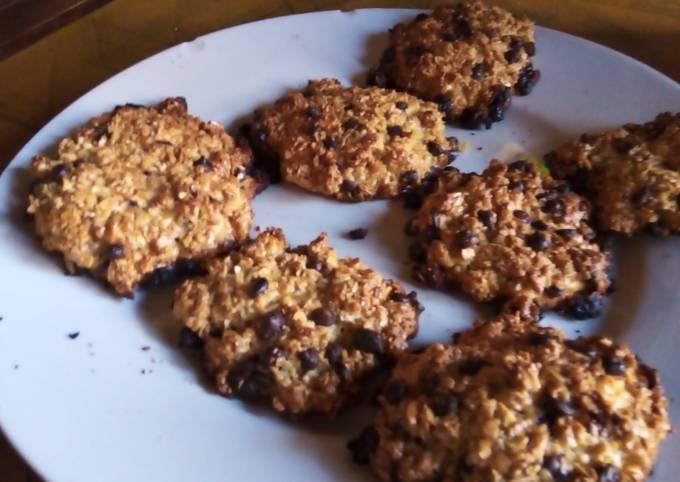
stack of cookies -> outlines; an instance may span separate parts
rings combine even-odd
[[[383,481],[646,481],[661,443],[670,430],[664,394],[657,374],[627,348],[601,336],[568,340],[561,331],[539,325],[543,310],[556,310],[577,320],[600,316],[611,288],[612,259],[602,235],[666,235],[680,232],[680,114],[661,113],[653,122],[580,137],[545,156],[547,166],[522,160],[506,164],[493,160],[482,173],[463,173],[451,165],[461,153],[458,139],[446,136],[445,125],[487,129],[503,118],[514,94],[527,96],[541,76],[532,63],[536,50],[532,21],[474,0],[451,7],[441,7],[394,27],[378,66],[369,75],[369,86],[344,86],[336,79],[319,79],[254,112],[253,121],[234,139],[221,125],[191,116],[183,98],[170,98],[155,106],[124,105],[93,119],[59,143],[56,155],[34,157],[28,211],[45,249],[61,253],[68,274],[86,272],[105,281],[120,296],[132,297],[140,284],[183,280],[172,301],[173,312],[182,323],[181,344],[201,350],[205,367],[220,394],[264,403],[285,416],[335,415],[365,399],[378,374],[391,370],[379,393],[377,418],[347,445],[355,462],[368,465]],[[250,238],[254,195],[279,179],[342,202],[402,198],[416,211],[404,230],[414,238],[408,249],[415,279],[434,288],[459,293],[476,302],[497,303],[499,316],[456,335],[448,344],[433,344],[417,351],[409,349],[423,308],[417,295],[354,258],[339,258],[323,232],[307,245],[290,246],[282,230],[272,227]]]

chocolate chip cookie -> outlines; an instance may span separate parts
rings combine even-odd
[[[292,415],[311,413],[335,414],[361,393],[365,386],[365,380],[385,362],[406,349],[407,339],[415,335],[421,308],[414,293],[406,294],[399,283],[386,279],[354,258],[339,259],[323,234],[306,246],[289,247],[281,230],[266,230],[254,240],[226,256],[207,262],[207,277],[186,281],[175,294],[174,311],[203,347],[207,370],[215,380],[219,392],[225,395],[265,401],[276,411]]]
[[[35,184],[29,196],[28,213],[33,216],[35,228],[45,248],[62,254],[68,272],[88,271],[110,283],[119,294],[131,297],[137,284],[155,272],[166,271],[173,265],[217,253],[246,238],[253,215],[250,204],[257,183],[247,174],[253,156],[247,147],[242,147],[217,123],[203,121],[188,114],[185,99],[171,98],[154,107],[124,105],[91,120],[59,143],[56,156],[40,155],[33,159],[31,169]]]
[[[272,105],[256,111],[253,123],[249,130],[252,144],[259,159],[267,161],[284,179],[308,190],[344,201],[361,201],[376,198],[393,197],[410,190],[432,176],[454,159],[458,144],[455,138],[446,138],[441,114],[435,104],[418,99],[410,95],[375,87],[343,87],[335,78],[310,81],[305,91],[290,93]]]
[[[478,0],[462,2],[454,7],[442,6],[427,14],[420,14],[412,21],[396,25],[389,33],[389,43],[376,70],[369,77],[369,83],[409,92],[421,98],[436,102],[449,121],[458,122],[467,128],[490,127],[492,123],[502,120],[511,100],[512,92],[522,95],[529,94],[540,77],[540,72],[534,68],[532,63],[536,48],[534,40],[534,23],[525,17],[514,15],[498,7],[488,6]]]
[[[643,124],[627,124],[617,129],[597,134],[584,134],[577,140],[569,142],[545,157],[548,166],[555,177],[566,179],[592,199],[596,226],[600,230],[630,235],[643,232],[658,235],[676,234],[680,232],[680,114],[662,113],[653,121]]]
[[[477,301],[504,301],[504,311],[519,312],[523,318],[536,320],[542,309],[563,309],[580,319],[598,316],[603,307],[602,296],[610,285],[608,273],[611,256],[595,242],[594,230],[589,225],[589,206],[586,200],[570,190],[567,184],[541,175],[534,163],[520,161],[507,165],[494,160],[481,175],[448,170],[435,181],[433,192],[424,199],[423,205],[407,226],[407,232],[417,237],[410,249],[411,258],[416,262],[415,277],[434,287],[460,291]]]
[[[381,480],[388,481],[568,481],[645,481],[650,472],[660,444],[670,431],[666,400],[656,371],[641,362],[629,349],[603,337],[568,340],[556,329],[523,323],[511,317],[480,325],[455,337],[452,345],[433,344],[421,353],[406,355],[400,359],[379,399],[379,410],[373,426],[367,428],[348,445],[356,462],[369,464]]]

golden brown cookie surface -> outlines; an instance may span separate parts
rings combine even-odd
[[[541,309],[568,309],[575,318],[587,318],[599,315],[602,307],[601,295],[609,288],[609,256],[594,240],[594,233],[588,223],[589,209],[587,201],[569,190],[566,184],[541,175],[534,164],[521,160],[506,166],[494,160],[482,174],[463,174],[454,170],[444,172],[434,184],[434,192],[426,197],[421,208],[406,228],[418,238],[409,253],[416,264],[415,277],[434,287],[461,291],[476,301],[505,301],[505,311],[519,311],[525,319],[537,319]]]
[[[288,94],[273,105],[256,111],[250,133],[255,150],[264,157],[272,160],[278,167],[283,178],[308,190],[346,201],[356,201],[395,196],[421,182],[453,160],[458,144],[454,138],[446,139],[442,117],[434,103],[422,101],[410,95],[374,87],[343,87],[336,79],[324,79],[310,82],[305,91]]]
[[[545,157],[553,176],[572,181],[577,189],[583,189],[584,193],[592,199],[597,229],[630,235],[643,232],[664,235],[680,232],[680,114],[662,113],[654,121],[644,124],[628,124],[618,129],[597,134],[584,134],[579,140],[571,141]]]
[[[374,472],[384,481],[542,481],[643,482],[649,474],[661,443],[670,430],[665,398],[656,372],[641,362],[628,348],[603,337],[568,340],[557,330],[507,318],[479,326],[454,338],[453,345],[432,344],[422,353],[402,356],[380,398],[376,422],[349,445],[357,462],[370,464]]]
[[[521,95],[529,94],[541,73],[533,69],[532,60],[535,53],[534,24],[525,17],[518,17],[498,7],[488,6],[478,0],[464,2],[454,7],[438,7],[429,14],[420,14],[412,21],[396,25],[389,33],[389,44],[381,59],[380,64],[369,80],[376,85],[391,87],[411,93],[421,98],[437,102],[449,121],[459,121],[468,128],[490,127],[491,123],[500,121],[509,105],[513,88]]]
[[[38,184],[30,194],[28,212],[34,217],[36,230],[45,248],[63,254],[67,271],[87,270],[109,282],[118,293],[131,297],[137,284],[154,271],[172,266],[178,262],[208,256],[244,239],[247,235],[252,216],[250,200],[254,194],[255,182],[245,174],[252,157],[249,150],[238,147],[222,126],[189,115],[183,98],[171,98],[155,107],[125,105],[93,119],[59,143],[56,159],[41,154],[32,161],[32,175]]]
[[[405,350],[408,338],[415,335],[420,307],[414,293],[407,295],[399,283],[386,279],[354,258],[338,259],[333,249],[328,246],[326,236],[322,235],[308,245],[291,249],[280,230],[267,230],[250,243],[224,258],[209,261],[207,277],[186,281],[175,295],[174,311],[188,329],[203,339],[207,370],[215,378],[218,390],[225,395],[266,401],[277,411],[291,414],[320,413],[334,415],[362,391],[364,379],[378,368],[384,358],[390,358]]]

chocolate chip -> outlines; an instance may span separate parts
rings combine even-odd
[[[195,161],[194,162],[194,166],[202,168],[204,171],[208,171],[212,170],[212,165],[206,156],[201,156]]]
[[[625,138],[612,138],[612,145],[617,152],[624,154],[628,153],[634,146],[632,142]]]
[[[570,239],[576,236],[577,232],[577,230],[572,228],[562,228],[564,229],[559,229],[554,232],[561,237],[566,239]]]
[[[278,359],[283,357],[287,354],[286,350],[273,346],[263,351],[260,357],[261,363],[268,365],[274,365]]]
[[[654,196],[652,190],[649,186],[643,186],[632,193],[630,198],[632,203],[639,204],[645,204],[652,200]]]
[[[608,466],[601,467],[597,469],[598,478],[598,482],[620,482],[620,473],[618,469],[611,465],[606,465]]]
[[[574,404],[571,400],[565,400],[547,395],[541,399],[539,407],[539,422],[546,423],[550,426],[554,426],[561,417],[572,417],[576,412],[576,408]]]
[[[658,222],[650,222],[644,227],[644,231],[649,234],[655,236],[661,236],[666,233],[666,229],[663,224],[657,221]]]
[[[342,363],[342,347],[338,343],[332,342],[327,345],[324,354],[330,365],[335,366]]]
[[[415,21],[418,22],[422,22],[422,21],[427,19],[428,17],[428,15],[424,13],[420,13],[415,17]]]
[[[455,20],[453,32],[457,38],[464,38],[468,37],[472,35],[472,30],[468,21],[464,18],[459,18]]]
[[[550,333],[546,331],[540,331],[538,332],[534,332],[530,334],[528,340],[529,344],[535,346],[542,345],[556,338]]]
[[[488,114],[489,122],[487,122],[487,127],[490,127],[490,122],[496,122],[503,120],[505,112],[510,104],[510,98],[509,89],[506,88],[500,91],[496,96],[489,106],[488,110]]]
[[[407,387],[405,381],[401,380],[393,380],[386,386],[383,393],[387,402],[393,405],[398,404],[405,396],[407,391]]]
[[[306,263],[306,268],[311,269],[321,272],[323,272],[324,268],[324,264],[319,260],[311,256],[309,256]]]
[[[526,95],[530,94],[534,87],[540,79],[541,73],[539,70],[535,70],[531,64],[529,64],[520,71],[520,75],[515,87],[516,90],[519,95]]]
[[[486,64],[482,62],[477,64],[472,68],[472,72],[471,74],[473,79],[478,80],[480,80],[484,78],[487,72],[487,68]]]
[[[341,183],[340,189],[344,192],[352,194],[356,194],[359,190],[359,188],[357,184],[353,181],[346,179]]]
[[[254,399],[266,396],[274,383],[272,377],[267,368],[251,360],[247,360],[234,367],[229,373],[227,377],[227,383],[235,395],[245,399]]]
[[[512,190],[516,190],[520,192],[524,192],[525,188],[525,184],[521,181],[520,181],[513,180],[508,183],[508,189]]]
[[[322,308],[318,308],[309,313],[309,319],[318,325],[323,326],[330,326],[334,325],[337,321],[337,319],[333,312],[327,309]]]
[[[381,60],[383,62],[391,62],[395,60],[396,58],[396,50],[392,47],[390,47],[385,50],[382,55]]]
[[[455,236],[455,244],[458,248],[463,249],[467,248],[473,245],[475,240],[475,235],[470,229],[464,229],[457,232]]]
[[[551,245],[550,241],[543,232],[537,231],[524,238],[527,245],[536,251],[542,251],[548,249]]]
[[[551,298],[555,298],[560,296],[563,294],[564,290],[556,286],[552,285],[553,286],[549,286],[544,289],[544,293],[547,297]]]
[[[473,376],[477,374],[481,369],[487,365],[487,362],[483,359],[479,357],[471,357],[461,362],[458,367],[458,372],[462,375],[466,375]]]
[[[320,118],[322,114],[320,110],[316,107],[314,106],[310,106],[307,110],[307,116],[315,120]]]
[[[543,468],[547,470],[551,475],[556,482],[565,482],[569,479],[570,473],[568,469],[564,464],[563,457],[559,455],[545,455],[543,462]]]
[[[375,428],[370,426],[363,429],[359,436],[349,441],[347,448],[351,453],[353,461],[357,464],[362,465],[367,464],[370,460],[371,455],[375,452],[379,444],[380,440],[379,434]]]
[[[435,98],[435,102],[437,103],[439,110],[445,113],[451,111],[453,107],[453,103],[452,99],[449,98],[444,96],[439,96]]]
[[[53,181],[58,181],[62,179],[68,175],[71,171],[70,167],[65,164],[59,164],[52,169],[50,176]]]
[[[166,266],[164,267],[160,267],[156,269],[143,280],[143,285],[148,287],[151,286],[161,286],[165,285],[171,281],[175,278],[175,270],[173,266]]]
[[[530,56],[534,56],[536,52],[536,47],[534,42],[525,42],[523,46],[525,52]]]
[[[576,340],[567,340],[566,344],[569,348],[590,358],[595,358],[599,356],[598,348],[587,342],[588,341],[584,339],[578,339]]]
[[[268,133],[266,129],[264,128],[259,128],[255,130],[254,134],[253,134],[256,141],[261,143],[265,143],[267,141],[268,137]]]
[[[454,162],[457,156],[457,151],[456,151],[452,149],[447,152],[447,163],[449,163],[449,164]],[[446,167],[450,167],[452,166],[448,166]]]
[[[404,101],[398,101],[395,103],[395,107],[400,110],[406,110],[408,107],[408,103]]]
[[[521,44],[517,39],[513,39],[510,44],[510,48],[505,52],[504,56],[507,62],[511,64],[516,62],[520,60],[521,54]]]
[[[275,310],[263,316],[260,321],[258,329],[258,334],[267,341],[271,341],[279,336],[286,322],[286,320],[283,314],[280,310]]]
[[[546,223],[540,220],[534,220],[536,221],[532,221],[531,226],[533,228],[540,231],[544,231],[548,229],[549,227]]]
[[[319,355],[316,350],[312,348],[308,348],[298,353],[298,357],[300,361],[301,367],[303,372],[309,371],[317,367],[320,361]]]
[[[335,149],[339,147],[339,142],[335,139],[331,137],[327,137],[323,140],[323,144],[326,149]]]
[[[497,219],[496,215],[493,211],[489,210],[481,210],[477,212],[477,216],[480,221],[483,225],[489,229],[494,229],[496,225]]]
[[[197,333],[186,327],[184,327],[180,332],[179,341],[179,345],[181,348],[198,349],[203,346],[203,341]]]
[[[376,86],[381,87],[386,87],[388,82],[385,72],[380,69],[377,69],[370,72],[367,77],[367,84]],[[380,60],[383,62],[385,60]]]
[[[248,289],[248,293],[251,298],[255,298],[261,295],[267,291],[268,287],[268,282],[266,278],[259,277],[253,279]]]
[[[401,137],[405,136],[405,134],[401,126],[397,125],[391,125],[387,127],[387,132],[390,137]]]
[[[425,46],[421,45],[411,45],[404,49],[404,53],[408,56],[416,57],[420,57],[422,55],[427,52],[427,50]]]
[[[527,221],[530,219],[530,215],[526,212],[522,210],[514,210],[513,212],[513,216],[518,219],[523,221]]]
[[[343,123],[343,128],[347,130],[351,130],[358,129],[363,126],[360,122],[353,118],[350,118]]]
[[[409,170],[401,174],[400,179],[400,183],[403,185],[409,186],[413,185],[417,183],[419,178],[418,173],[414,170]]]
[[[377,332],[369,329],[362,329],[357,330],[354,335],[354,343],[357,349],[364,352],[371,353],[375,355],[381,355],[384,351],[384,344],[382,339]]]
[[[359,228],[348,231],[346,237],[352,240],[360,240],[366,238],[367,234],[368,234],[368,230],[364,228]]]
[[[119,259],[125,255],[125,247],[121,244],[113,244],[109,246],[108,251],[108,259],[111,260]]]
[[[409,256],[412,261],[419,263],[426,261],[427,257],[427,253],[423,246],[418,243],[414,243],[409,246]]]
[[[602,359],[603,367],[606,372],[610,375],[618,376],[625,375],[627,370],[627,364],[625,360],[620,357],[613,354],[605,354]]]
[[[528,162],[523,160],[518,160],[513,162],[508,165],[508,169],[514,171],[522,172],[526,172],[528,171],[530,167]]]
[[[647,383],[647,387],[651,390],[655,389],[656,387],[660,385],[660,378],[657,370],[650,367],[643,363],[639,363],[639,370],[644,378],[646,379]]]
[[[572,317],[578,320],[583,320],[597,317],[601,315],[604,310],[604,301],[601,295],[597,293],[593,293],[589,295],[581,294],[575,297],[570,304],[568,311]]]
[[[563,201],[558,199],[548,199],[542,208],[542,211],[548,214],[556,216],[561,216],[564,214],[565,208]]]
[[[402,293],[394,291],[390,293],[390,300],[397,302],[405,302],[410,300],[409,295],[405,293]]]
[[[455,412],[458,410],[459,402],[455,395],[444,393],[436,393],[433,397],[429,404],[434,414],[439,417],[443,417]]]
[[[438,156],[442,154],[444,151],[440,144],[434,141],[428,141],[427,146],[428,152],[434,156]]]

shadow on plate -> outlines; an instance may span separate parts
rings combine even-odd
[[[361,59],[361,63],[366,69],[355,74],[351,78],[352,85],[358,85],[362,86],[366,85],[367,78],[371,70],[377,66],[381,56],[387,44],[389,34],[386,32],[380,32],[371,34],[367,37],[363,55]]]

